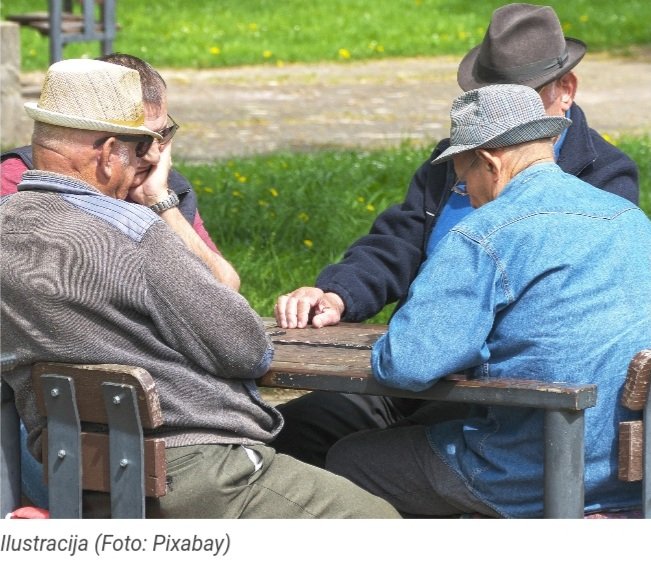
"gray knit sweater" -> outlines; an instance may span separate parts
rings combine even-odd
[[[268,369],[274,352],[263,323],[241,295],[218,283],[203,262],[195,256],[155,213],[145,207],[107,197],[80,180],[37,170],[25,172],[17,194],[3,198],[0,208],[1,300],[1,352],[16,352],[19,366],[6,376],[15,393],[18,409],[29,433],[28,443],[33,453],[39,458],[42,421],[37,414],[29,376],[31,364],[42,360],[83,364],[113,363],[140,366],[149,371],[158,387],[165,425],[161,431],[169,447],[204,443],[245,444],[270,442],[283,425],[280,414],[260,398],[254,381]]]

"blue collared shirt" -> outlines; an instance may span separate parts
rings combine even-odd
[[[585,442],[585,491],[587,511],[630,506],[640,503],[640,485],[617,481],[616,444],[618,422],[637,416],[617,403],[629,361],[637,351],[651,347],[651,222],[640,209],[623,199],[588,185],[551,163],[535,165],[516,175],[495,200],[473,211],[444,236],[424,264],[410,289],[407,301],[392,317],[388,332],[372,348],[372,367],[377,380],[385,385],[419,392],[449,373],[469,370],[472,377],[519,377],[578,384],[597,383],[598,403],[586,411]],[[429,426],[428,435],[433,450],[457,472],[474,494],[506,517],[540,517],[543,505],[543,411],[496,406],[480,409],[475,417]]]

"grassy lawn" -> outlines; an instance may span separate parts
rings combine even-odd
[[[156,67],[218,67],[249,64],[281,65],[285,62],[342,61],[389,57],[449,55],[460,55],[481,41],[492,11],[506,2],[500,0],[382,0],[375,2],[364,0],[329,0],[322,2],[299,0],[160,0],[156,2],[117,1],[117,20],[121,27],[113,48],[143,57]],[[651,44],[651,3],[646,0],[629,0],[616,6],[605,0],[551,1],[545,3],[556,8],[567,35],[583,39],[593,51],[627,52],[631,46]],[[46,69],[48,61],[48,42],[34,30],[22,29],[22,56],[24,70]],[[0,16],[45,10],[46,0],[13,0],[1,3]],[[66,58],[99,55],[98,42],[68,45],[63,53]]]
[[[327,264],[336,261],[351,242],[367,231],[377,214],[391,204],[402,201],[410,178],[416,169],[429,155],[430,149],[403,145],[397,149],[372,151],[333,151],[303,154],[285,153],[249,158],[233,159],[206,166],[181,165],[179,169],[194,183],[207,228],[224,253],[236,266],[242,277],[242,292],[261,315],[271,315],[276,296],[302,285],[312,285],[317,274]],[[642,184],[642,206],[651,217],[651,137],[621,139],[617,144],[640,164]],[[373,321],[384,321],[390,311],[389,307]]]

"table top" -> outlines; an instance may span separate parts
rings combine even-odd
[[[310,327],[302,329],[283,329],[276,326],[273,319],[265,317],[265,324],[274,344],[275,352],[271,370],[257,382],[261,387],[320,390],[426,399],[455,402],[524,406],[553,409],[580,410],[596,405],[596,385],[575,385],[516,378],[470,379],[461,374],[449,375],[428,389],[417,392],[400,390],[383,386],[374,379],[370,364],[370,351],[373,344],[387,329],[386,325],[358,323],[343,323],[318,329]]]

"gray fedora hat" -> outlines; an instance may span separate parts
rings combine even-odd
[[[145,117],[140,76],[137,71],[118,65],[96,60],[80,59],[70,59],[57,62],[50,66],[46,74],[38,103],[30,102],[25,103],[24,108],[28,115],[36,121],[70,128],[122,134],[148,135],[161,140],[160,134],[147,128],[144,124]]]
[[[586,53],[586,45],[579,40],[565,37],[558,17],[551,7],[517,3],[506,5],[494,11],[488,28],[482,43],[471,50],[459,64],[457,79],[459,86],[465,91],[491,84],[502,83],[521,84],[537,89],[565,74],[577,65]]]
[[[529,87],[520,85],[500,85],[488,86],[466,92],[455,99],[450,113],[451,119],[450,146],[431,163],[436,164],[450,159],[463,152],[479,148],[500,148],[540,139],[555,137],[571,124],[571,120],[564,117],[546,115],[542,100],[536,91]]]

